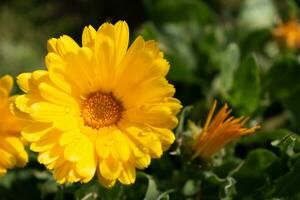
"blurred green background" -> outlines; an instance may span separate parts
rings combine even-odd
[[[21,73],[44,68],[44,58],[46,54],[46,43],[49,38],[67,34],[80,43],[83,27],[90,24],[96,28],[106,21],[115,22],[119,20],[126,20],[130,28],[132,41],[137,35],[157,40],[166,57],[172,66],[167,78],[175,85],[177,90],[176,97],[180,99],[185,107],[180,116],[180,125],[176,130],[177,141],[162,159],[154,160],[151,166],[144,173],[139,173],[136,184],[132,186],[124,186],[118,185],[111,190],[103,189],[96,181],[83,185],[78,184],[58,186],[48,173],[35,160],[35,155],[31,153],[31,161],[26,169],[13,170],[0,180],[0,199],[131,199],[248,199],[300,199],[300,159],[299,155],[300,113],[300,58],[298,49],[289,49],[275,40],[272,32],[280,23],[298,17],[300,1],[286,0],[123,0],[96,1],[82,0],[51,0],[47,1],[37,0],[0,1],[0,75],[9,74],[15,76]],[[206,165],[191,160],[191,132],[189,128],[190,120],[201,126],[213,98],[222,103],[229,102],[235,116],[245,115],[252,116],[248,126],[258,123],[263,126],[256,135],[247,137],[229,146]],[[21,92],[15,87],[14,93]]]

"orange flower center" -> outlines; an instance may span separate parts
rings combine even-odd
[[[85,125],[89,126],[95,129],[97,129],[109,126],[117,123],[121,118],[122,110],[123,112],[123,107],[120,101],[119,101],[114,97],[112,93],[104,93],[100,91],[93,93],[83,102],[81,113]]]

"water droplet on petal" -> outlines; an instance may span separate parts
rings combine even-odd
[[[159,140],[158,136],[154,135],[152,135],[151,138],[156,141],[158,141]]]
[[[109,139],[105,145],[108,146],[112,146],[114,144],[114,140],[112,139],[110,139],[110,141]]]
[[[80,140],[81,136],[80,138],[80,135],[77,134],[75,137],[76,140]]]
[[[70,109],[69,107],[65,107],[65,109],[64,109],[67,114],[69,114],[71,110]]]
[[[146,132],[143,131],[138,134],[138,135],[142,137],[146,136],[150,133]]]
[[[142,147],[142,151],[145,153],[149,153],[149,149],[146,147]]]

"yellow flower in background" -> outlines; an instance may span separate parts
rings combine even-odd
[[[282,42],[289,48],[293,49],[300,48],[300,26],[297,20],[290,20],[290,21],[284,24],[279,25],[275,30],[274,32],[274,36],[281,42]]]
[[[25,73],[18,76],[18,83],[20,87],[26,94],[17,97],[15,103],[15,114],[27,120],[27,126],[23,129],[22,134],[27,141],[31,143],[30,149],[38,153],[38,161],[54,172],[55,179],[60,183],[73,182],[88,182],[97,174],[100,181],[104,186],[109,187],[113,186],[117,180],[124,184],[131,184],[135,182],[136,168],[143,169],[149,165],[152,158],[158,158],[162,156],[163,151],[167,150],[174,141],[174,133],[170,130],[178,124],[176,116],[181,107],[180,102],[174,98],[175,88],[167,81],[165,77],[169,70],[169,65],[158,48],[155,41],[144,41],[142,37],[138,37],[128,49],[129,31],[127,23],[120,21],[115,24],[104,23],[97,31],[91,26],[84,28],[82,36],[82,48],[73,39],[66,35],[48,41],[48,53],[46,57],[47,71],[40,70],[30,73]]]
[[[14,98],[9,96],[13,85],[13,78],[7,75],[0,78],[0,155],[0,176],[4,175],[7,171],[7,169],[11,169],[15,167],[24,167],[28,160],[28,156],[25,150],[21,139],[20,128],[19,124],[16,118],[12,114],[10,110],[10,104],[13,102]]]
[[[193,148],[195,152],[194,157],[199,157],[203,159],[207,159],[208,158],[221,149],[226,145],[235,140],[245,135],[251,134],[255,132],[261,126],[255,126],[251,128],[245,128],[244,125],[247,121],[249,119],[245,117],[235,118],[228,115],[232,112],[231,111],[226,104],[222,107],[218,113],[213,117],[214,112],[216,108],[217,103],[215,100],[212,107],[211,107],[205,123],[203,129],[195,137],[195,142]]]

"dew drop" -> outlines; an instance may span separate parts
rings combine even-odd
[[[150,133],[146,132],[143,131],[138,134],[138,135],[142,137],[144,137],[148,135]]]
[[[151,138],[156,141],[160,140],[159,139],[158,136],[154,135],[153,134]]]
[[[64,109],[67,114],[69,114],[71,110],[70,109],[69,107],[65,107],[65,109]]]
[[[146,147],[142,147],[142,151],[146,153],[149,153],[149,149]]]
[[[109,139],[105,145],[108,146],[112,146],[114,144],[114,140],[112,139],[110,139],[110,141]]]
[[[75,140],[80,140],[82,138],[78,135],[76,135],[75,138]]]

